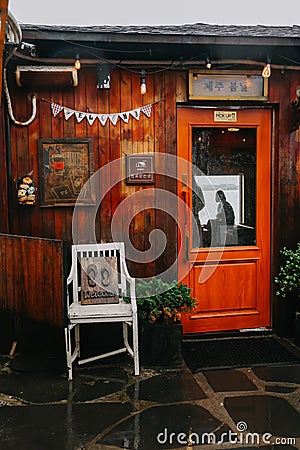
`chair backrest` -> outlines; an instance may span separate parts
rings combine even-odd
[[[72,281],[73,287],[73,301],[77,302],[81,301],[82,304],[117,303],[122,302],[122,298],[119,294],[126,292],[126,277],[128,274],[125,258],[125,247],[123,242],[112,242],[114,243],[94,244],[80,244],[72,245],[72,264],[70,273],[67,282],[69,285]]]

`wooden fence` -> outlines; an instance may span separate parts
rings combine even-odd
[[[64,293],[64,260],[63,241],[59,240],[19,236],[4,234],[0,234],[0,311],[8,311],[18,316],[27,318],[33,321],[44,322],[56,326],[62,326],[64,309],[63,307]]]

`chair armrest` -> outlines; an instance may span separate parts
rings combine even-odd
[[[135,286],[135,278],[129,277],[128,282],[129,280],[130,288],[130,296],[132,308],[132,311],[135,313],[137,313],[137,305],[136,301]]]
[[[74,278],[74,273],[75,275],[74,271],[73,266],[72,264],[71,270],[67,278],[67,285],[71,284],[73,282]]]
[[[126,262],[124,259],[122,262],[122,266],[121,271],[123,268],[123,274],[129,284],[130,290],[129,288],[130,295],[130,299],[132,307],[132,310],[135,314],[137,311],[136,297],[135,290],[135,278],[130,276],[127,266]]]

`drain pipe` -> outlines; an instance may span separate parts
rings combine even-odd
[[[11,136],[10,119],[8,109],[6,102],[3,102],[4,114],[5,141],[6,153],[6,166],[7,188],[7,205],[8,217],[7,221],[8,227],[8,233],[13,235],[13,190],[12,169],[11,146]],[[11,327],[12,339],[9,354],[10,357],[13,357],[16,350],[18,340],[19,330],[19,322],[17,312],[12,310]]]
[[[7,105],[4,101],[4,113],[5,129],[6,151],[6,164],[7,186],[7,197],[8,219],[8,233],[13,235],[13,221],[12,212],[13,214],[12,205],[12,197],[13,193],[12,188],[12,170],[11,147],[11,139],[10,120]]]

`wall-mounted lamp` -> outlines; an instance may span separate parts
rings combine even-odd
[[[33,44],[28,43],[24,42],[21,42],[19,46],[20,51],[23,53],[32,57],[37,57],[37,53],[36,46]]]
[[[110,89],[110,68],[109,64],[105,63],[101,63],[97,65],[97,89]]]
[[[80,70],[81,68],[80,56],[77,54],[75,57],[74,66],[76,70]]]
[[[205,65],[206,69],[210,69],[212,68],[212,64],[210,59],[208,55],[205,59]]]
[[[146,92],[146,74],[145,70],[142,70],[141,75],[141,86],[140,84],[141,93],[143,96]]]
[[[269,57],[267,55],[267,63],[264,67],[262,71],[262,77],[265,78],[269,78],[271,74],[271,64],[270,66],[271,61]]]
[[[193,80],[196,81],[198,80],[198,74],[197,73],[193,73]]]

